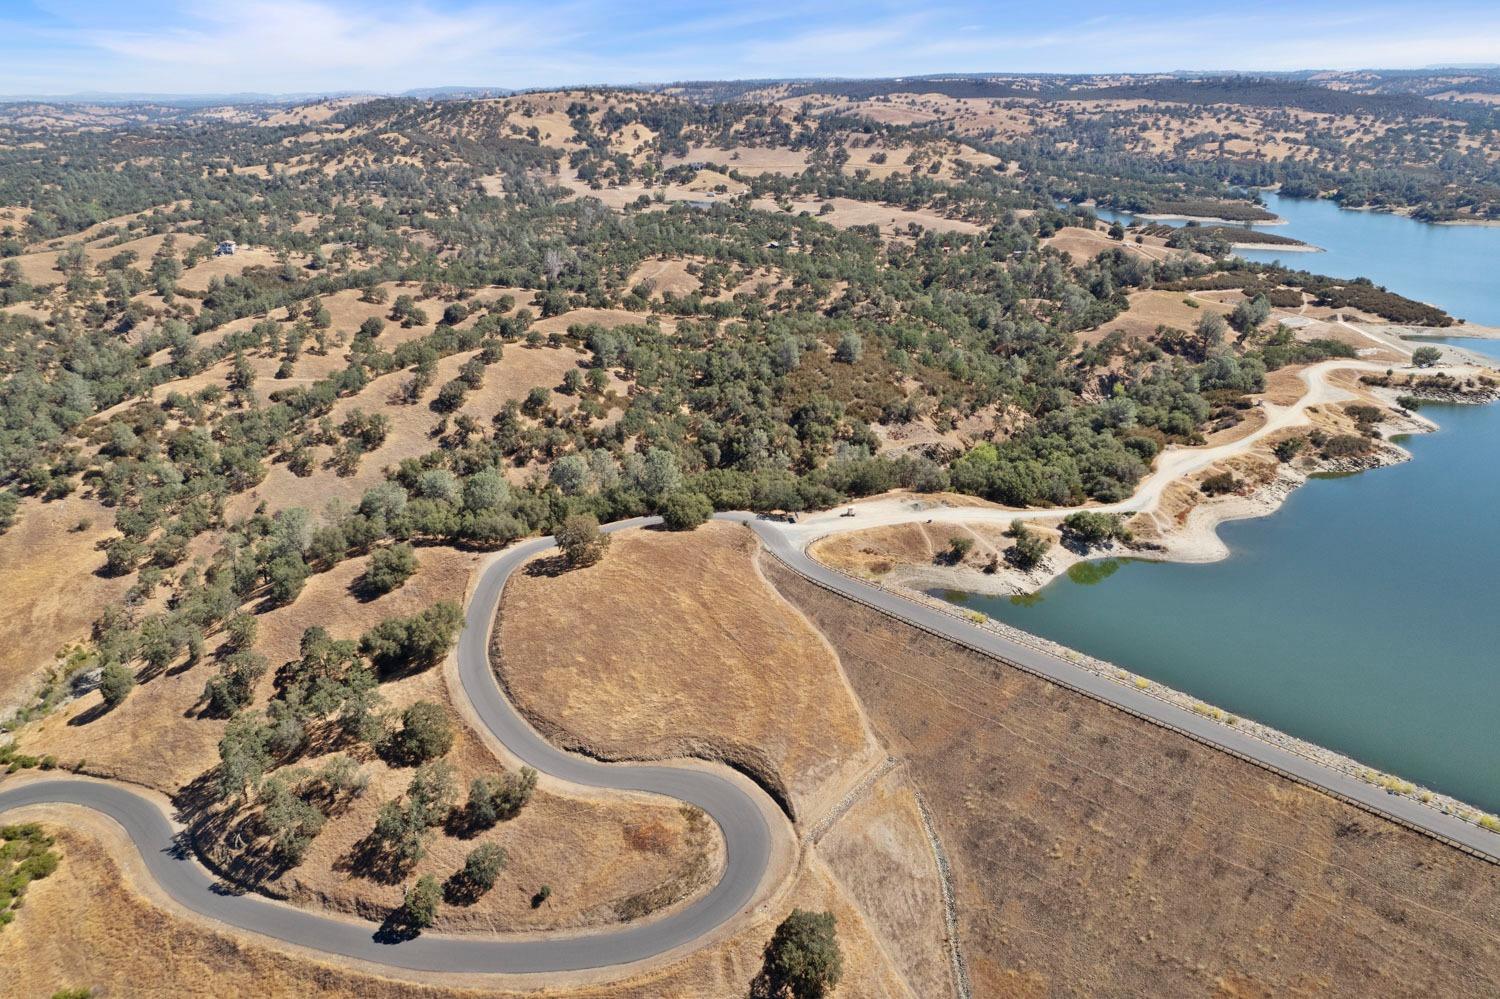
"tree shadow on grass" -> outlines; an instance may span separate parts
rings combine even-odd
[[[114,709],[105,702],[101,701],[84,711],[68,720],[67,724],[71,727],[87,725],[104,717]]]
[[[394,856],[372,830],[369,834],[353,844],[345,854],[333,863],[334,870],[387,885],[399,884],[412,870],[414,863]]]
[[[536,559],[526,564],[523,570],[528,577],[543,578],[554,578],[568,572],[571,568],[562,554],[556,554]]]

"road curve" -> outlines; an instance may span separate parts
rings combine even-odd
[[[752,785],[697,767],[599,762],[552,747],[520,716],[495,682],[489,659],[489,639],[496,609],[507,578],[519,565],[554,545],[551,538],[540,538],[506,550],[487,567],[470,598],[457,650],[462,687],[482,723],[519,760],[554,778],[579,785],[668,796],[698,806],[718,824],[725,840],[726,862],[721,879],[704,897],[660,919],[638,925],[578,934],[513,939],[428,933],[395,944],[378,939],[370,924],[316,914],[251,893],[236,894],[177,846],[177,833],[160,807],[151,799],[122,785],[74,779],[37,780],[0,792],[0,811],[36,804],[68,804],[89,807],[119,822],[140,852],[152,877],[175,902],[210,919],[316,951],[416,971],[524,974],[588,970],[642,961],[696,941],[750,905],[770,864],[773,836],[780,833],[765,818],[777,806]],[[658,523],[660,518],[641,518],[609,525],[609,531]]]
[[[699,768],[598,762],[551,747],[519,714],[495,684],[487,650],[495,611],[508,576],[529,558],[550,548],[553,539],[543,537],[506,550],[485,570],[470,600],[457,651],[461,684],[483,724],[521,761],[561,780],[588,786],[661,794],[698,805],[718,823],[726,842],[724,875],[709,893],[685,908],[654,922],[584,934],[521,939],[427,934],[398,943],[380,942],[368,924],[308,912],[254,894],[235,894],[178,847],[176,832],[156,802],[122,785],[75,779],[42,779],[0,792],[0,812],[29,805],[70,804],[91,808],[117,821],[140,851],[151,877],[181,906],[211,919],[312,950],[409,970],[521,974],[589,970],[640,961],[692,943],[750,905],[768,869],[774,834],[763,807],[741,783]],[[716,514],[716,518],[749,525],[772,555],[809,581],[880,612],[1282,774],[1493,861],[1500,862],[1500,836],[1411,800],[1384,792],[1353,777],[1106,678],[1053,655],[977,627],[953,615],[845,576],[812,560],[783,525],[745,513]],[[609,531],[654,524],[657,517],[609,524]]]

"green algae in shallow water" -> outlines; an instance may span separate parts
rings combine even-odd
[[[1072,582],[1082,585],[1093,585],[1099,583],[1108,578],[1118,571],[1121,565],[1121,560],[1112,558],[1096,561],[1086,561],[1076,563],[1067,570],[1067,576]]]

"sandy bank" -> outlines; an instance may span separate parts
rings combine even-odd
[[[1231,242],[1230,247],[1235,249],[1282,252],[1305,253],[1317,253],[1326,252],[1324,248],[1305,243]]]
[[[1151,214],[1121,213],[1131,215],[1136,218],[1163,222],[1176,221],[1210,223],[1237,226],[1243,226],[1248,225],[1254,227],[1284,225],[1288,224],[1288,220],[1278,217],[1267,220],[1240,220],[1228,219],[1210,216],[1196,216],[1176,214]]]

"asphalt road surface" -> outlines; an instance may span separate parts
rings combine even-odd
[[[499,689],[491,671],[488,647],[496,606],[511,571],[553,544],[545,537],[507,550],[485,571],[469,603],[457,653],[462,686],[484,726],[522,762],[563,781],[587,786],[661,794],[700,806],[720,826],[727,846],[724,876],[707,895],[679,911],[654,922],[581,934],[509,939],[429,933],[389,943],[367,923],[315,914],[259,896],[230,890],[178,847],[176,831],[155,802],[121,785],[73,779],[38,780],[0,793],[0,811],[31,804],[64,803],[90,807],[116,820],[139,849],[154,880],[179,904],[213,920],[315,950],[407,969],[467,973],[535,973],[593,969],[643,960],[695,941],[750,905],[766,872],[774,833],[755,794],[745,784],[697,767],[602,763],[552,747],[523,719]],[[1500,859],[1500,836],[1404,797],[1390,794],[1350,776],[1096,674],[1057,657],[973,626],[957,617],[860,582],[815,563],[773,522],[747,514],[722,514],[717,517],[749,524],[773,555],[810,581],[889,615],[1271,769],[1401,823],[1438,836],[1491,859]],[[655,517],[610,524],[610,531],[656,523]]]
[[[155,802],[121,785],[79,780],[41,780],[0,792],[0,811],[30,804],[65,803],[90,807],[118,821],[139,849],[152,876],[175,902],[211,919],[319,951],[407,969],[467,973],[536,973],[592,969],[640,961],[692,942],[749,906],[769,865],[773,832],[755,795],[764,793],[699,767],[602,763],[552,747],[523,719],[499,689],[491,670],[487,646],[496,608],[508,576],[527,559],[553,546],[549,537],[508,549],[485,571],[469,603],[458,647],[461,684],[483,724],[522,762],[560,780],[586,786],[655,793],[688,802],[704,810],[721,828],[726,845],[726,865],[720,881],[703,898],[657,921],[588,933],[520,939],[430,933],[391,943],[368,923],[319,915],[252,894],[234,893],[177,846],[175,830]],[[612,531],[656,522],[645,518],[609,525]]]

